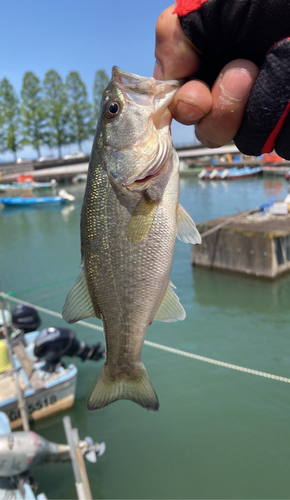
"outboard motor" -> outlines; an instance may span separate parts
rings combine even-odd
[[[35,341],[34,351],[34,355],[40,359],[46,359],[46,370],[53,370],[60,361],[62,356],[69,356],[71,357],[76,356],[85,361],[89,359],[97,361],[104,358],[104,348],[100,342],[94,345],[89,345],[84,342],[77,339],[75,333],[69,329],[49,327],[40,331]]]
[[[23,305],[18,305],[12,313],[12,323],[15,328],[21,330],[24,334],[27,333],[32,332],[37,330],[41,323],[40,317],[35,309],[29,306]]]

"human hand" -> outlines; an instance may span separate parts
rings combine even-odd
[[[240,59],[231,62],[224,67],[211,89],[208,84],[200,80],[189,80],[177,91],[171,109],[174,119],[185,125],[195,125],[196,138],[204,145],[208,147],[219,147],[232,141],[240,127],[249,96],[259,72],[258,67],[250,61]],[[200,55],[182,31],[177,14],[172,14],[176,6],[172,5],[159,16],[156,27],[156,47],[155,51],[156,63],[154,70],[154,77],[161,80],[178,79],[186,79],[196,74],[201,64]]]
[[[179,19],[177,14],[173,14],[176,5],[170,7],[163,12],[158,19],[156,29],[156,64],[153,75],[158,79],[187,79],[195,74],[197,79],[188,81],[182,86],[176,94],[171,110],[175,119],[184,124],[195,125],[197,138],[207,147],[217,147],[227,143],[234,139],[240,150],[245,153],[259,155],[267,147],[270,152],[275,145],[275,139],[267,142],[290,99],[290,73],[288,40],[281,43],[287,45],[285,54],[279,45],[271,52],[276,52],[276,62],[273,69],[270,62],[265,63],[256,85],[259,69],[269,48],[279,34],[282,39],[290,26],[290,10],[285,0],[277,0],[275,15],[289,18],[287,23],[274,23],[273,34],[267,28],[263,39],[263,27],[273,21],[271,12],[265,22],[260,15],[262,27],[258,26],[259,33],[255,32],[259,42],[253,45],[247,36],[247,29],[248,17],[244,20],[238,33],[240,46],[238,51],[233,50],[236,24],[229,21],[232,31],[227,28],[224,18],[225,33],[219,34],[215,25],[220,26],[220,19],[215,15],[211,26],[203,26],[203,31],[197,33],[197,39],[204,54],[191,43],[196,33],[191,36],[190,14]],[[273,0],[237,0],[237,10],[247,3],[255,7],[256,21],[260,6]],[[284,157],[290,154],[290,146],[285,148],[285,136],[290,138],[290,123],[288,132],[283,126],[284,143],[279,154]],[[227,4],[222,0],[211,0],[208,5],[216,5],[219,9]],[[237,54],[245,54],[248,59],[236,59],[231,56]],[[213,83],[211,88],[203,80]],[[250,94],[251,98],[243,121]],[[224,57],[219,59],[219,49]],[[281,84],[281,74],[286,76]],[[226,44],[221,51],[221,42]],[[183,4],[182,0],[178,0],[178,5]],[[265,17],[269,9],[265,8]],[[223,61],[228,63],[222,67]],[[255,62],[249,61],[250,56]],[[277,60],[283,63],[277,65]],[[198,2],[204,4],[206,0]],[[197,3],[192,0],[191,4]]]

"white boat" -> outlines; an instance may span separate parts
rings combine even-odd
[[[10,499],[21,500],[46,500],[47,498],[45,494],[40,494],[36,497],[31,487],[29,479],[25,477],[14,476],[10,475],[8,476],[2,475],[0,470],[0,500],[6,500]],[[3,436],[7,436],[11,435],[11,429],[9,424],[9,420],[6,414],[0,411],[0,438]],[[7,464],[7,459],[4,459],[4,466],[6,462]]]
[[[77,379],[77,368],[71,363],[66,369],[60,364],[55,367],[54,371],[50,372],[45,369],[46,361],[44,360],[39,361],[33,354],[35,340],[39,333],[39,331],[25,334],[25,339],[28,345],[25,350],[29,357],[33,362],[34,371],[38,374],[40,382],[38,391],[33,388],[30,380],[21,365],[16,355],[13,355],[20,381],[20,385],[26,404],[30,420],[39,420],[53,415],[66,410],[72,407],[74,403]],[[18,405],[17,392],[13,372],[6,353],[6,341],[2,340],[0,343],[0,411],[5,412],[9,419],[11,428],[14,429],[21,426],[20,412]]]
[[[104,349],[100,341],[92,346],[78,340],[74,331],[66,328],[59,328],[51,327],[38,330],[41,320],[36,310],[30,306],[18,305],[11,314],[4,309],[5,322],[13,350],[13,356],[15,367],[19,376],[20,387],[26,402],[30,420],[37,420],[48,417],[72,407],[74,403],[77,379],[77,369],[74,364],[70,364],[66,367],[62,361],[62,356],[78,357],[84,361],[99,361],[104,359]],[[8,354],[6,340],[0,340],[0,411],[5,412],[9,419],[12,430],[21,426],[20,411],[18,407],[17,392],[12,368]],[[4,330],[4,323],[2,313],[0,309],[0,335]]]
[[[216,178],[218,174],[218,170],[217,169],[213,169],[213,171],[209,174],[209,178],[211,179],[215,179]]]
[[[87,437],[82,441],[78,439],[66,445],[55,443],[47,440],[34,432],[30,431],[22,431],[12,432],[7,415],[0,411],[0,500],[18,499],[31,500],[44,500],[48,498],[43,493],[35,496],[34,492],[37,487],[34,482],[30,469],[35,466],[44,464],[50,462],[56,463],[69,461],[74,459],[74,450],[78,449],[78,460],[76,464],[74,460],[74,467],[78,468],[78,476],[82,479],[86,479],[86,474],[81,475],[85,465],[82,457],[85,457],[89,462],[96,463],[98,457],[102,456],[105,451],[106,447],[104,442],[100,443],[94,442],[91,437]],[[69,417],[64,417],[64,423],[67,436],[71,439],[71,423]],[[87,483],[87,491],[91,492],[87,481]],[[78,437],[78,432],[73,434]],[[92,498],[90,493],[90,496],[85,498]],[[83,485],[77,484],[78,487]]]

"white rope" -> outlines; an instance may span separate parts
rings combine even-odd
[[[283,377],[247,368],[232,364],[227,363],[210,358],[205,357],[159,344],[144,340],[144,344],[148,346],[178,355],[189,358],[219,366],[230,369],[266,378],[283,382],[290,383],[290,378]],[[60,314],[24,301],[10,296],[2,292],[0,295],[2,297],[15,302],[32,307],[40,311],[62,319],[62,315]],[[79,321],[78,324],[94,329],[98,330],[103,331],[102,327],[83,321]]]
[[[1,296],[6,299],[20,304],[25,305],[32,307],[36,308],[35,309],[47,314],[63,319],[62,314],[49,310],[40,306],[35,305],[17,298],[9,296],[9,295],[3,292],[0,295]],[[103,331],[103,327],[97,326],[84,321],[79,321],[78,324],[95,329],[102,331]]]
[[[202,356],[172,348],[151,342],[145,340],[144,344],[159,349],[186,357],[205,362],[219,366],[255,375],[267,378],[284,382],[290,383],[290,379],[288,378],[278,376],[263,372],[227,363]]]

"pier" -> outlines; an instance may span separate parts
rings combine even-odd
[[[277,216],[269,215],[260,218],[260,213],[251,214],[246,212],[237,216],[231,216],[214,219],[196,225],[202,237],[202,245],[191,245],[191,260],[193,265],[220,269],[260,277],[273,279],[280,275],[290,271],[290,214]]]
[[[37,162],[32,162],[28,164],[21,164],[17,165],[13,164],[0,167],[0,182],[9,183],[16,181],[18,176],[22,174],[34,176],[33,177],[35,181],[49,181],[54,178],[58,181],[69,181],[79,174],[84,174],[88,172],[89,155],[81,160],[58,160],[50,162],[45,162],[41,163]]]

